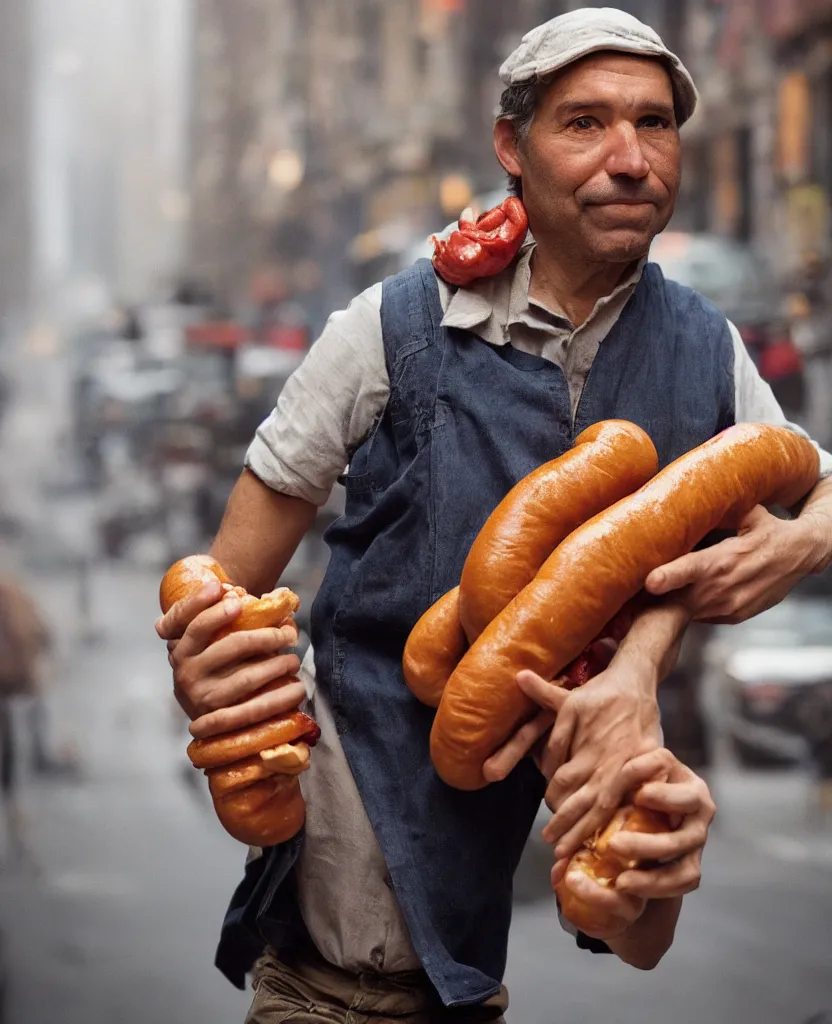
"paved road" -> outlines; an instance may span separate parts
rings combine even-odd
[[[7,1024],[81,1024],[116,1019],[122,1024],[230,1024],[243,1018],[247,998],[234,990],[211,968],[214,940],[225,902],[241,871],[242,850],[218,828],[184,763],[185,726],[172,714],[165,654],[149,632],[155,612],[155,575],[137,570],[99,571],[94,578],[92,613],[102,632],[96,643],[84,638],[72,579],[40,576],[34,583],[60,633],[61,653],[49,703],[54,740],[79,745],[85,774],[80,782],[47,783],[29,778],[25,792],[26,831],[37,868],[0,870],[0,919],[11,976]],[[707,855],[705,885],[686,905],[674,949],[657,972],[646,975],[576,949],[555,923],[547,881],[550,853],[532,841],[518,877],[517,903],[507,980],[513,993],[509,1020],[519,1024],[648,1024],[752,1021],[756,1024],[801,1024],[823,1009],[832,1011],[832,831],[812,825],[806,814],[806,780],[790,775],[759,776],[723,769],[713,781],[722,810]]]

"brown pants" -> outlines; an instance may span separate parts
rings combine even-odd
[[[417,971],[391,975],[369,974],[355,975],[332,966],[315,953],[281,954],[280,959],[273,951],[268,951],[255,965],[254,978],[255,996],[245,1024],[370,1024],[374,1022],[393,1022],[397,1024],[436,1024],[456,1022],[463,1024],[505,1024],[503,1015],[508,1005],[508,994],[505,988],[481,1006],[449,1010],[443,1007],[424,973]]]

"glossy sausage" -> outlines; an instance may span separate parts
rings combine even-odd
[[[404,652],[403,669],[407,685],[421,701],[436,708],[444,686],[468,646],[503,608],[531,581],[547,557],[566,536],[591,517],[637,489],[655,474],[659,460],[649,435],[632,423],[611,420],[592,425],[579,435],[573,448],[529,474],[513,487],[488,518],[474,542],[463,567],[461,583],[432,606],[413,627]]]
[[[484,763],[535,709],[514,682],[519,671],[527,669],[553,680],[642,588],[648,573],[688,552],[711,530],[764,502],[791,507],[812,488],[818,477],[818,452],[808,440],[784,428],[759,424],[737,424],[675,461],[634,494],[623,499],[570,534],[547,559],[536,576],[492,622],[466,652],[445,688],[431,733],[431,753],[436,770],[447,784],[469,791],[487,785],[481,771]]]

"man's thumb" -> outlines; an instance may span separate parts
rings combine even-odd
[[[543,709],[559,712],[571,692],[566,690],[556,681],[547,681],[533,671],[523,670],[516,677],[517,684],[523,693]]]

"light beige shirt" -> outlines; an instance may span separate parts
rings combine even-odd
[[[300,908],[311,937],[322,955],[337,966],[356,972],[370,968],[390,973],[420,967],[389,880],[387,869],[338,738],[324,693],[315,692],[314,667],[310,650],[300,671],[310,697],[310,709],[323,733],[301,783],[307,803],[306,835],[296,870]],[[381,287],[379,283],[356,297],[346,310],[333,314],[305,361],[285,386],[270,417],[260,426],[247,454],[246,465],[270,488],[322,505],[348,462],[348,453],[364,440],[384,407],[390,392],[381,332]],[[643,263],[607,297],[601,298],[585,323],[576,329],[559,310],[546,308],[528,297],[534,242],[529,237],[516,264],[503,273],[458,290],[438,279],[444,326],[468,329],[493,346],[506,344],[553,361],[565,371],[574,416],[586,377],[601,343],[614,326],[642,275]],[[767,384],[761,379],[735,327],[730,325],[735,348],[736,420],[763,421],[790,426]],[[822,451],[823,473],[832,473],[832,457]]]

